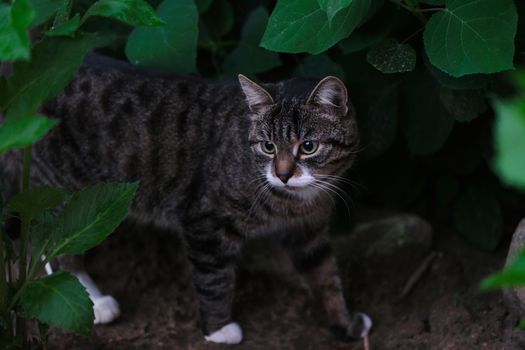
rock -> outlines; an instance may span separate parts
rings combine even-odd
[[[525,287],[516,287],[503,290],[504,300],[511,312],[516,316],[522,317],[525,313]],[[525,247],[525,219],[522,219],[513,235],[506,261],[505,267],[506,266],[513,262],[518,253]]]
[[[339,263],[343,270],[351,269],[354,271],[343,271],[354,276],[356,269],[369,271],[368,277],[376,281],[381,278],[396,274],[396,280],[406,280],[414,271],[422,260],[429,254],[432,243],[432,227],[427,221],[415,215],[403,214],[376,221],[365,223],[357,226],[354,232],[350,235],[334,240],[334,246]]]

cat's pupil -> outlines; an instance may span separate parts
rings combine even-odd
[[[267,141],[263,143],[263,147],[265,152],[269,153],[273,153],[275,150],[274,144],[268,141]]]
[[[305,141],[304,143],[303,141],[302,147],[303,151],[307,153],[312,153],[315,149],[315,143],[311,141]]]

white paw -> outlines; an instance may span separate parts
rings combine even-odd
[[[365,337],[369,332],[371,329],[373,324],[371,319],[368,315],[359,312],[359,313],[356,314],[359,315],[363,320],[364,328],[361,334],[361,337]]]
[[[242,340],[242,331],[240,327],[237,323],[232,322],[222,327],[222,328],[207,336],[205,336],[205,340],[217,343],[234,344],[239,344]]]
[[[92,296],[93,306],[95,317],[94,324],[105,324],[109,323],[113,321],[120,316],[120,310],[118,302],[110,295],[105,295],[107,296],[93,297]]]

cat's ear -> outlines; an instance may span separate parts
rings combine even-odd
[[[347,90],[343,82],[339,78],[332,76],[327,76],[321,80],[313,90],[308,98],[307,103],[339,109],[342,115],[346,115],[348,111],[348,95]]]
[[[259,85],[254,82],[243,75],[239,73],[238,79],[246,99],[248,105],[250,110],[255,113],[262,113],[274,103],[273,99],[269,92]]]

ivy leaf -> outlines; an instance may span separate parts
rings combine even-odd
[[[89,187],[73,195],[71,199],[66,205],[64,209],[56,218],[53,229],[52,241],[49,245],[49,258],[65,254],[79,254],[97,245],[113,232],[126,217],[138,186],[138,183],[105,183]]]
[[[78,279],[69,273],[60,272],[31,281],[23,291],[21,295],[20,303],[25,317],[30,317],[35,318],[42,322],[85,335],[90,335],[94,320],[93,305],[87,292]]]
[[[416,54],[414,49],[408,44],[399,43],[394,39],[389,39],[378,45],[372,48],[367,54],[367,61],[378,70],[384,73],[398,73],[411,71],[415,68],[416,62]]]
[[[270,17],[268,25],[261,42],[261,46],[270,50],[291,53],[308,52],[314,54],[318,54],[328,49],[344,38],[348,36],[367,15],[370,5],[370,0],[353,0],[351,5],[338,12],[333,19],[330,26],[327,17],[316,0],[279,0]]]
[[[343,69],[326,54],[320,54],[322,55],[309,56],[305,57],[299,64],[294,71],[294,76],[297,76],[306,78],[321,79],[329,75],[336,76],[344,81],[345,77],[345,73]]]
[[[487,278],[482,281],[481,286],[482,289],[486,289],[506,287],[519,287],[525,285],[525,249],[518,254],[513,262],[507,266],[502,271]]]
[[[34,17],[34,12],[30,4],[25,0],[14,0],[10,6],[0,2],[0,61],[12,61],[21,59],[28,60],[30,56],[30,43],[28,33],[29,27]]]
[[[328,16],[328,20],[331,25],[331,23],[335,15],[341,10],[349,6],[352,2],[352,0],[317,0],[320,7],[326,14]]]
[[[264,49],[258,46],[267,24],[269,16],[267,10],[263,7],[259,7],[251,12],[246,21],[243,27],[240,43],[229,55],[225,57],[223,66],[225,72],[232,73],[236,73],[241,72],[245,74],[254,74],[264,72],[282,64],[278,54]]]
[[[18,118],[33,114],[42,103],[58,95],[71,80],[83,61],[84,57],[95,41],[96,37],[92,35],[78,35],[75,39],[60,37],[46,38],[35,46],[33,50],[33,59],[29,62],[19,62],[14,65],[13,75],[7,83],[5,96],[2,101],[4,110],[8,109],[7,118]]]
[[[454,216],[456,226],[461,236],[471,243],[482,249],[490,251],[494,250],[500,242],[503,230],[503,221],[500,204],[496,198],[486,191],[476,188],[469,188],[465,193],[460,196],[456,205]]]
[[[64,189],[48,186],[34,188],[18,193],[9,200],[9,208],[12,212],[25,213],[31,220],[38,214],[44,211],[54,209],[63,202],[67,194],[67,193]]]
[[[0,126],[0,154],[11,149],[26,147],[31,145],[39,140],[46,135],[49,130],[57,123],[57,120],[48,119],[48,118],[40,116],[36,116],[30,117],[5,121],[3,125]]]
[[[87,10],[82,19],[82,23],[91,16],[99,16],[113,18],[134,26],[151,26],[151,27],[164,25],[166,23],[158,17],[152,7],[148,3],[143,0],[100,0],[96,2]]]
[[[525,98],[514,101],[495,101],[494,106],[497,116],[495,128],[495,146],[496,150],[495,167],[499,175],[507,183],[525,189]]]
[[[517,27],[517,13],[513,0],[445,0],[446,8],[442,11],[433,15],[426,25],[424,36],[425,48],[431,63],[445,72],[455,77],[476,73],[493,73],[513,68],[514,46],[514,39]]]
[[[77,13],[75,16],[64,23],[56,27],[53,27],[49,30],[45,32],[45,35],[50,36],[64,36],[73,37],[80,24],[80,14]]]
[[[456,121],[461,122],[469,122],[478,117],[478,115],[486,111],[488,107],[484,97],[476,90],[453,90],[446,88],[442,88],[440,94],[440,98],[443,105],[447,110],[450,113],[455,116]]]
[[[193,0],[165,0],[158,7],[156,12],[159,17],[168,24],[158,28],[135,28],[129,36],[125,49],[128,60],[134,64],[143,67],[161,69],[177,73],[189,73],[196,72],[196,60],[198,29],[198,12]]]
[[[402,104],[400,114],[402,117],[403,131],[410,150],[413,154],[420,155],[430,154],[436,151],[444,144],[453,128],[455,118],[443,107],[439,97],[440,87],[430,75],[426,69],[418,69],[412,75],[405,85],[402,97]]]

